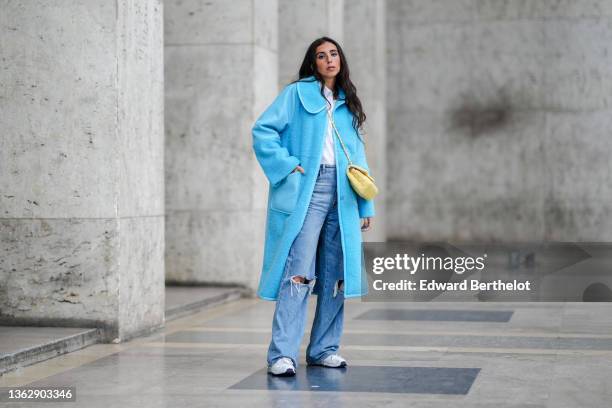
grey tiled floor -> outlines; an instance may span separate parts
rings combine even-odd
[[[264,369],[274,303],[256,299],[243,299],[170,322],[163,332],[119,345],[97,345],[10,373],[0,378],[0,386],[68,385],[77,387],[77,403],[56,403],[52,406],[122,407],[244,407],[377,407],[382,405],[392,407],[556,407],[609,407],[612,400],[612,315],[608,304],[395,303],[365,303],[352,299],[346,302],[345,332],[340,352],[349,360],[349,368],[341,371],[307,368],[303,357],[308,336],[304,336],[297,378],[287,382],[269,381]],[[512,317],[507,322],[418,320],[367,320],[355,318],[370,310],[382,308],[410,310],[417,314],[424,310],[449,310],[512,311]],[[316,297],[312,297],[308,316],[311,322]],[[9,403],[4,406],[24,407],[36,404]],[[383,379],[392,377],[388,385]]]

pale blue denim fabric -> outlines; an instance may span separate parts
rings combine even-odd
[[[289,357],[298,368],[298,354],[305,327],[308,299],[316,282],[317,286],[317,305],[309,343],[306,353],[306,362],[311,363],[318,362],[338,350],[343,327],[344,295],[343,286],[343,258],[338,213],[336,185],[336,169],[334,165],[321,164],[311,200],[301,231],[294,241],[288,255],[273,317],[272,336],[267,355],[268,364],[272,365],[279,357]],[[305,283],[292,281],[293,276],[302,276],[311,282]],[[319,265],[319,276],[315,276],[316,261]]]

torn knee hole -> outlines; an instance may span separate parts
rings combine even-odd
[[[306,277],[296,275],[292,277],[293,282],[298,283],[302,283],[307,284],[311,281],[305,278]]]
[[[342,280],[337,280],[335,284],[335,289],[339,291],[342,290],[343,286],[343,282],[345,282]]]
[[[333,294],[332,296],[335,298],[337,296],[338,292],[342,291],[343,287],[343,280],[338,280],[335,282]]]

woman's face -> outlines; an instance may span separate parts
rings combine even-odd
[[[340,56],[336,47],[332,42],[324,42],[316,48],[315,60],[318,73],[325,79],[330,79],[335,77],[340,70],[341,66]]]

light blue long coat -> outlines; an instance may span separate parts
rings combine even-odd
[[[287,257],[292,244],[302,227],[312,194],[320,166],[327,126],[327,101],[320,92],[321,84],[313,75],[298,82],[287,85],[256,121],[252,128],[253,148],[257,159],[270,183],[269,187],[263,264],[257,294],[261,299],[276,301]],[[336,135],[334,133],[339,221],[341,232],[344,272],[344,298],[356,297],[368,294],[367,282],[362,280],[363,257],[360,218],[375,216],[373,200],[366,200],[355,194],[346,175],[348,162]],[[345,102],[345,92],[340,88],[339,97],[334,103],[333,118],[353,163],[368,169],[363,143],[352,125],[353,116]],[[305,173],[291,172],[298,165],[304,168]],[[318,285],[314,284],[313,293],[318,294]]]

